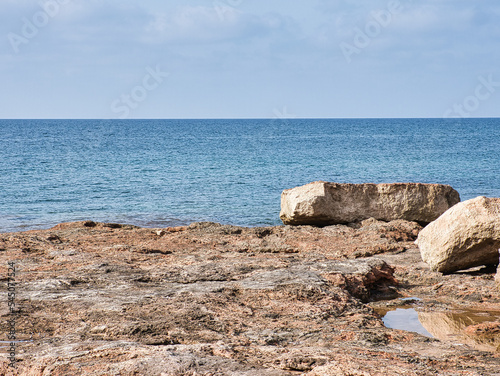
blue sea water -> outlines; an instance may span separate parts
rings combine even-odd
[[[50,227],[60,222],[91,219],[98,221],[126,223],[152,227],[179,225],[197,221],[209,221],[248,226],[279,224],[280,196],[282,190],[318,180],[359,183],[364,182],[416,182],[449,184],[459,191],[463,200],[482,195],[500,198],[500,119],[290,119],[259,120],[0,120],[0,232],[5,232]]]

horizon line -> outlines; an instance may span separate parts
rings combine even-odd
[[[132,118],[128,119],[106,118],[0,118],[0,121],[17,120],[87,120],[110,121],[126,121],[149,120],[390,120],[394,119],[409,120],[417,120],[421,119],[436,120],[463,120],[486,119],[500,119],[500,117],[452,117],[448,118],[442,117],[269,117],[246,117],[236,118],[226,117],[188,118],[181,117],[177,118]]]

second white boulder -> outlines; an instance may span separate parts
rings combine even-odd
[[[498,264],[499,260],[500,238],[500,198],[477,197],[477,198],[459,203],[448,210],[441,216],[422,230],[419,235],[416,242],[420,249],[423,261],[429,264],[432,270],[448,273],[477,266]]]

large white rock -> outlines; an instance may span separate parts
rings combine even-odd
[[[299,187],[283,191],[281,198],[281,208],[280,217],[283,223],[291,225],[327,225],[358,222],[372,217],[379,220],[389,221],[401,219],[423,223],[429,223],[436,219],[449,208],[460,201],[459,193],[451,187],[446,185],[413,183],[373,184],[343,184],[318,181]]]
[[[447,211],[435,221],[431,223],[421,231],[416,241],[420,249],[423,261],[429,264],[432,270],[448,273],[477,266],[495,264],[499,263],[500,233],[500,198],[477,197],[477,198],[459,203]]]

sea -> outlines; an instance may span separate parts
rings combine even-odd
[[[89,220],[130,224],[148,227],[162,227],[182,225],[197,221],[207,221],[246,226],[279,225],[280,195],[283,190],[320,180],[344,183],[416,182],[449,184],[459,192],[463,201],[478,196],[500,197],[500,119],[266,119],[224,120],[0,120],[0,233],[49,228],[60,222]]]

